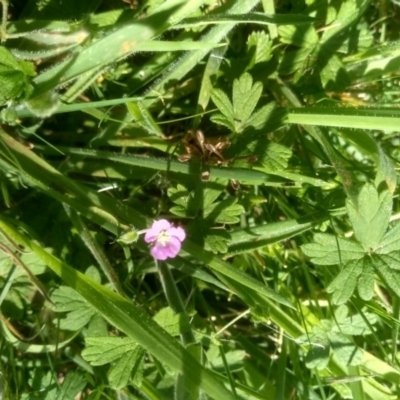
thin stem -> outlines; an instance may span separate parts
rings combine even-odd
[[[158,263],[156,259],[155,261],[158,268],[160,278],[163,288],[166,297],[169,305],[175,313],[186,313],[186,311],[180,295],[170,270],[164,262]],[[190,330],[181,334],[181,339],[185,346],[196,342],[192,331]]]
[[[2,18],[0,30],[0,40],[1,42],[5,42],[7,37],[7,32],[6,28],[8,11],[8,1],[6,0],[0,0],[0,1],[2,4]]]

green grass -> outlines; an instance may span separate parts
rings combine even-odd
[[[399,398],[400,236],[397,172],[399,165],[399,46],[398,23],[400,8],[396,3],[376,0],[312,1],[229,0],[225,2],[198,0],[135,1],[95,0],[61,2],[54,0],[2,1],[0,60],[0,178],[1,192],[0,237],[0,397],[11,400],[206,399],[320,400],[337,399],[374,400]],[[163,261],[152,258],[144,233],[159,219],[166,219],[187,232],[178,256]]]

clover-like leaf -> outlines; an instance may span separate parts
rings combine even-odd
[[[377,189],[371,184],[365,184],[362,188],[357,198],[357,204],[354,204],[351,200],[347,200],[346,204],[350,219],[353,226],[356,238],[359,240],[366,252],[377,249],[381,242],[387,229],[392,209],[392,196],[388,189],[382,190],[379,194]]]

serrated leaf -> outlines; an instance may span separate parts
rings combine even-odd
[[[364,318],[360,314],[353,315],[345,318],[336,325],[335,323],[332,328],[332,332],[339,332],[345,335],[350,335],[354,336],[359,335],[366,335],[372,333],[370,328],[364,319],[365,317],[371,326],[377,323],[377,315],[370,313],[364,313]]]
[[[179,216],[179,217],[183,217],[185,218],[191,216],[191,215],[186,208],[187,207],[181,206],[172,206],[169,211],[173,214]]]
[[[167,307],[162,309],[155,315],[153,319],[172,336],[177,336],[183,333],[187,332],[191,329],[189,321],[187,315],[183,313],[176,313],[169,307]]]
[[[97,312],[88,302],[72,288],[65,286],[62,286],[54,291],[51,297],[52,301],[56,304],[54,308],[56,312],[67,312],[66,317],[61,319],[60,324],[60,328],[64,330],[78,330],[85,326]]]
[[[127,353],[122,357],[118,361],[108,374],[108,378],[110,385],[113,389],[118,390],[123,388],[131,381],[131,377],[133,374],[133,380],[136,385],[140,387],[142,381],[143,375],[143,358],[144,352],[142,348],[138,346],[137,348]]]
[[[338,56],[334,54],[329,54],[329,58],[322,64],[324,64],[320,72],[321,82],[323,86],[326,90],[337,91],[341,91],[345,89],[351,82],[346,70],[342,62]]]
[[[310,256],[312,262],[318,265],[333,265],[342,263],[346,263],[352,260],[358,260],[364,256],[364,251],[362,247],[359,243],[352,241],[340,238],[327,234],[316,234],[314,237],[314,243],[310,243],[302,246],[303,251],[309,258]]]
[[[220,195],[224,190],[224,186],[218,186],[216,185],[212,187],[205,188],[203,192],[203,208],[206,208],[210,206]]]
[[[134,340],[128,337],[111,337],[107,336],[105,337],[86,337],[85,342],[86,346],[82,353],[82,357],[92,365],[97,366],[106,364],[114,361],[124,356],[129,352],[136,350],[138,346]]]
[[[4,104],[9,100],[20,101],[27,99],[34,89],[30,82],[29,77],[35,75],[34,67],[32,63],[25,61],[17,61],[11,53],[4,47],[0,45],[0,106]]]
[[[363,259],[353,260],[347,263],[339,274],[330,284],[327,288],[327,293],[333,293],[332,302],[337,305],[343,304],[349,300],[353,293],[358,283],[359,278],[361,274],[365,275],[372,274],[372,287],[366,288],[363,290],[362,294],[368,296],[363,300],[369,300],[373,295],[373,271],[370,265],[370,260],[367,258],[361,258]]]
[[[205,249],[211,251],[215,254],[221,253],[223,254],[227,253],[228,249],[228,245],[227,245],[231,238],[231,235],[224,229],[210,229],[208,234],[206,234],[205,239]]]
[[[69,372],[66,376],[54,400],[74,400],[77,395],[84,389],[87,383],[86,379],[83,375],[73,372]],[[54,397],[51,398],[54,399]]]
[[[273,102],[271,102],[266,105],[262,107],[252,114],[248,119],[243,128],[244,129],[251,127],[255,129],[257,132],[257,130],[261,130],[265,128],[272,114],[277,105]]]
[[[190,216],[195,214],[199,207],[199,206],[194,200],[194,192],[191,192],[182,185],[178,185],[177,188],[168,188],[168,195],[172,202],[178,205],[169,210],[176,215],[184,217]]]
[[[213,123],[218,125],[222,125],[233,131],[234,129],[234,124],[225,116],[219,113],[215,114],[213,114],[210,118],[210,119]]]
[[[311,343],[311,347],[306,356],[306,366],[309,368],[316,368],[321,370],[325,368],[329,361],[330,348],[330,344],[325,331],[318,326],[314,326],[311,334],[299,337],[299,339],[307,343]]]
[[[283,25],[278,27],[280,39],[283,43],[295,45],[299,47],[313,48],[317,45],[319,41],[319,37],[315,29],[312,25],[295,26],[293,25]]]
[[[269,142],[265,152],[263,152],[262,156],[258,158],[258,162],[262,164],[265,172],[273,172],[282,171],[286,169],[288,165],[288,161],[292,155],[292,151],[288,148],[280,144],[273,142]],[[257,154],[257,149],[255,149],[254,154],[258,155]]]
[[[327,331],[327,334],[332,350],[335,354],[340,362],[344,365],[348,366],[349,365],[355,366],[360,365],[363,355],[363,351],[344,335],[338,332]]]
[[[214,222],[219,223],[233,224],[240,221],[239,215],[244,212],[243,206],[237,204],[237,199],[232,197],[226,199],[219,202],[214,203],[204,209],[203,216],[207,219]]]
[[[269,36],[263,31],[258,32],[252,32],[249,36],[247,42],[247,52],[249,53],[254,52],[252,56],[252,60],[250,62],[250,68],[256,64],[260,62],[265,62],[270,60],[272,56],[272,43],[269,38]]]
[[[376,251],[375,253],[380,254],[386,254],[390,253],[394,251],[400,251],[400,223],[397,223],[392,229],[388,231],[381,242],[379,247]]]
[[[396,295],[400,295],[400,269],[399,265],[400,259],[400,252],[393,252],[387,255],[372,254],[372,261],[376,272],[382,279],[386,284]]]
[[[253,86],[252,76],[248,73],[243,73],[239,79],[235,79],[233,83],[233,89],[232,93],[235,130],[237,132],[242,132],[254,110],[260,98],[263,88],[262,82],[255,82]]]
[[[357,204],[355,204],[349,199],[345,202],[350,219],[353,226],[356,238],[360,241],[363,247],[366,252],[377,249],[387,229],[392,211],[392,196],[389,190],[385,189],[378,193],[377,189],[371,184],[366,183],[362,188],[357,197]]]
[[[214,89],[211,95],[211,98],[214,103],[218,108],[220,112],[224,115],[227,121],[231,124],[233,129],[234,123],[234,113],[232,104],[229,99],[228,97],[222,90],[218,89]]]

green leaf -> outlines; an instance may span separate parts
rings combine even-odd
[[[373,296],[374,292],[373,290],[374,280],[373,269],[369,257],[367,256],[357,260],[353,260],[344,265],[342,270],[327,288],[327,293],[333,293],[333,297],[332,299],[333,303],[338,305],[343,304],[349,300],[358,284],[359,287],[359,294],[365,300],[370,300]]]
[[[233,131],[234,129],[234,113],[233,106],[228,97],[222,90],[218,89],[213,89],[211,96],[211,98],[222,114],[216,114],[215,119],[226,122],[222,123]],[[213,122],[218,123],[217,120]]]
[[[81,295],[71,288],[66,286],[61,286],[54,291],[51,297],[52,300],[55,304],[54,311],[62,313],[68,312],[65,318],[61,319],[60,324],[60,328],[64,330],[78,330],[84,327],[97,313],[96,311]]]
[[[29,77],[36,75],[33,64],[26,61],[17,61],[11,53],[4,47],[0,45],[0,106],[9,101],[23,101],[29,97],[33,90]]]
[[[211,251],[215,254],[221,253],[223,254],[227,253],[228,249],[228,244],[231,240],[231,235],[224,229],[209,229],[205,237],[205,249]]]
[[[253,86],[252,76],[248,73],[244,73],[239,79],[235,79],[233,83],[233,89],[232,93],[234,120],[231,121],[234,123],[236,132],[242,132],[254,110],[260,98],[263,88],[262,82],[255,82]]]
[[[372,254],[372,261],[376,272],[382,279],[386,284],[396,295],[400,296],[400,272],[399,268],[400,256],[400,252],[393,252],[386,255]]]
[[[301,336],[297,339],[307,343],[311,343],[311,347],[306,356],[306,366],[309,368],[316,368],[320,370],[324,369],[327,365],[329,361],[330,349],[330,345],[329,340],[326,334],[326,331],[317,326],[313,326],[311,334]]]
[[[226,199],[219,202],[214,203],[205,208],[203,214],[204,218],[208,220],[213,221],[217,223],[227,224],[231,224],[238,223],[240,220],[239,216],[244,212],[243,205],[237,204],[237,199],[232,197]]]
[[[143,370],[143,349],[132,339],[128,337],[121,338],[117,337],[87,337],[85,340],[86,346],[82,353],[82,357],[92,365],[97,366],[115,362],[115,364],[108,374],[110,385],[117,390],[126,386],[129,382],[133,371],[136,383],[140,383],[142,378]]]
[[[176,313],[169,307],[167,307],[162,309],[154,316],[154,320],[172,336],[177,336],[181,334],[185,333],[191,330],[190,323],[188,319],[187,314],[183,313]]]
[[[85,342],[86,346],[82,353],[82,357],[93,365],[96,366],[107,364],[117,360],[122,357],[128,352],[135,350],[138,346],[134,339],[127,337],[111,337],[107,336],[105,337],[86,337]]]
[[[258,32],[252,32],[249,36],[247,42],[247,53],[252,54],[252,58],[249,64],[249,68],[251,68],[258,63],[265,62],[269,61],[272,56],[272,42],[267,34],[263,30]]]
[[[398,222],[393,228],[388,231],[381,242],[379,247],[376,251],[377,254],[388,254],[395,251],[400,251],[400,223]]]
[[[302,246],[304,252],[309,258],[310,256],[312,262],[318,265],[332,265],[344,263],[353,260],[358,260],[364,256],[364,251],[361,245],[353,241],[336,237],[328,234],[316,234],[314,237],[314,243],[310,243]]]
[[[331,347],[338,359],[342,364],[347,366],[350,365],[355,366],[360,365],[363,357],[363,351],[357,346],[353,342],[340,332],[336,332],[328,331],[327,336],[330,342]]]
[[[74,400],[78,394],[84,389],[87,383],[86,378],[82,375],[78,373],[74,372],[69,372],[66,376],[61,386],[56,395],[55,400]],[[55,399],[52,396],[51,399]]]
[[[140,387],[142,382],[143,376],[144,364],[143,359],[144,353],[143,349],[138,346],[134,351],[130,351],[120,358],[116,364],[111,370],[108,374],[109,383],[113,389],[118,390],[124,388],[128,383],[132,383],[139,387]]]
[[[392,196],[389,190],[385,189],[378,193],[377,189],[371,184],[365,184],[357,197],[357,205],[348,199],[346,204],[350,219],[353,226],[356,237],[361,243],[366,253],[377,249],[387,229],[392,210]]]
[[[257,131],[261,130],[265,131],[266,126],[273,113],[274,109],[276,108],[276,104],[274,102],[270,102],[253,113],[249,118],[246,123],[244,127],[244,129],[250,127]]]
[[[372,333],[370,327],[371,326],[377,323],[378,319],[376,315],[368,312],[364,312],[362,316],[358,314],[347,317],[339,321],[338,320],[338,324],[334,324],[332,328],[332,332],[339,332],[345,335],[350,335],[354,336],[361,335],[367,335]],[[338,319],[337,312],[335,312],[336,319]],[[369,324],[368,325],[364,318],[366,318]]]
[[[39,255],[53,271],[74,288],[111,323],[120,330],[124,332],[172,369],[180,373],[186,368],[193,372],[187,376],[191,381],[199,386],[208,394],[217,397],[231,400],[235,397],[208,371],[199,363],[146,313],[132,302],[124,298],[102,285],[96,282],[45,251],[26,236],[21,234],[10,224],[0,219],[1,230],[12,240],[30,249]],[[281,297],[274,292],[277,297]],[[286,299],[282,300],[288,303]]]
[[[131,102],[127,103],[128,110],[136,122],[144,129],[149,133],[159,136],[162,136],[162,132],[160,128],[155,121],[150,113],[147,109],[142,102],[138,101],[139,102]]]

